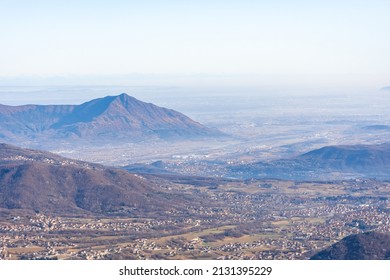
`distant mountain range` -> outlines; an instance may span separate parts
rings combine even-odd
[[[0,138],[4,142],[15,143],[25,141],[49,141],[61,139],[76,140],[84,139],[90,141],[105,141],[110,140],[130,142],[152,139],[188,139],[221,136],[222,132],[208,128],[201,124],[178,112],[140,101],[125,94],[117,96],[109,96],[97,99],[78,105],[35,105],[13,106],[0,105]]]
[[[382,90],[386,90],[390,91],[390,86],[386,86],[388,87],[383,87]]]
[[[59,215],[119,215],[124,214],[134,216],[147,216],[152,213],[160,215],[173,209],[185,209],[191,198],[162,189],[158,183],[135,174],[131,174],[126,171],[85,162],[64,158],[51,153],[19,148],[5,144],[0,144],[0,208],[7,209],[41,212]]]
[[[272,178],[302,180],[320,180],[343,179],[361,177],[365,177],[381,179],[390,179],[390,143],[374,145],[351,145],[329,146],[314,150],[291,159],[278,160],[269,162],[260,162],[229,167],[229,171],[232,177],[245,178]]]
[[[365,233],[348,236],[338,242],[334,244],[330,247],[318,253],[311,257],[312,260],[390,260],[390,234],[372,232]]]

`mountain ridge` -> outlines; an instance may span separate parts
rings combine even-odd
[[[20,148],[6,144],[0,144],[0,208],[6,209],[31,211],[61,215],[119,215],[146,216],[152,213],[157,213],[184,208],[189,199],[185,195],[175,194],[160,188],[158,184],[152,180],[123,170],[66,158],[47,152]]]
[[[270,178],[283,179],[306,180],[334,180],[364,177],[368,178],[385,179],[390,179],[390,175],[388,171],[390,170],[390,143],[381,143],[383,144],[361,145],[341,145],[327,146],[307,152],[296,157],[288,159],[283,159],[266,162],[259,161],[254,163],[234,166],[228,168],[232,176],[236,176],[240,178]]]
[[[69,139],[76,140],[80,139],[95,140],[111,140],[138,141],[148,139],[185,139],[220,136],[223,134],[215,129],[211,129],[193,120],[181,113],[173,110],[157,106],[151,103],[146,103],[123,93],[117,96],[108,96],[91,100],[79,105],[28,105],[14,106],[0,105],[0,139],[11,140],[22,140]]]
[[[322,168],[347,169],[358,171],[374,170],[378,167],[390,167],[390,143],[382,143],[384,144],[366,145],[348,145],[328,146],[314,150],[299,156],[299,158],[310,162],[314,165],[317,165]]]

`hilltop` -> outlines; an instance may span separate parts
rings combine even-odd
[[[366,232],[368,233],[357,234],[345,237],[345,238],[326,249],[318,253],[311,257],[312,260],[390,260],[390,236],[389,234],[374,232]]]

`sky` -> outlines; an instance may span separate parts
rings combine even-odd
[[[390,1],[382,0],[351,1],[345,0],[312,1],[296,0],[158,0],[93,0],[44,1],[40,0],[0,0],[0,85],[33,84],[86,84],[173,85],[244,86],[330,88],[370,88],[377,89],[390,85]]]

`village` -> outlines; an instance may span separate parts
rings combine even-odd
[[[203,206],[188,205],[187,210],[182,212],[166,212],[155,218],[117,216],[107,217],[56,217],[46,213],[37,213],[29,215],[11,215],[0,221],[0,259],[239,259],[307,259],[315,252],[330,245],[346,236],[367,231],[390,232],[390,204],[387,198],[389,192],[386,183],[354,180],[336,184],[324,183],[305,183],[292,185],[288,182],[281,181],[253,182],[247,183],[246,188],[241,185],[232,183],[214,188],[205,188],[193,187],[194,199],[203,199],[209,203]]]

